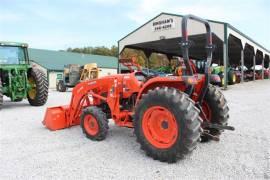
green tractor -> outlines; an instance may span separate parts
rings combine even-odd
[[[48,82],[45,74],[40,70],[31,66],[28,55],[27,44],[23,43],[0,42],[0,109],[3,103],[3,97],[4,95],[10,98],[12,102],[17,102],[21,101],[26,98],[27,98],[31,106],[41,106],[45,104],[47,100],[48,96]]]
[[[221,82],[220,86],[224,86],[224,66],[213,66],[212,69],[212,74],[215,74],[220,76]],[[231,85],[235,84],[237,81],[238,80],[236,72],[231,68],[229,68],[227,69],[228,77],[228,84]]]

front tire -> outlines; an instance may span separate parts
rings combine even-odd
[[[193,101],[184,93],[172,88],[164,87],[166,88],[157,88],[154,90],[149,90],[147,94],[143,96],[139,102],[135,111],[134,128],[137,141],[141,144],[141,148],[146,152],[146,154],[154,159],[164,162],[175,162],[179,156],[180,158],[185,154],[189,153],[196,148],[200,136],[201,122],[199,115],[199,111],[195,106]]]
[[[45,75],[42,71],[38,69],[32,68],[28,76],[28,83],[30,84],[31,88],[28,92],[28,93],[27,97],[30,104],[30,105],[35,106],[41,106],[45,104],[47,100],[48,96],[48,81]]]
[[[230,70],[228,74],[228,84],[230,85],[234,85],[236,82],[236,73],[234,71]]]
[[[24,99],[22,98],[18,98],[13,101],[15,102],[20,102]]]
[[[107,135],[109,127],[108,124],[108,119],[106,118],[106,114],[99,108],[95,106],[91,106],[84,109],[81,118],[81,127],[83,132],[86,136],[88,138],[95,141],[100,141],[105,139]]]
[[[66,92],[67,88],[63,80],[59,80],[59,82],[57,84],[57,91],[62,92]]]

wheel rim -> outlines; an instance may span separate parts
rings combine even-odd
[[[204,118],[202,115],[202,111],[201,113],[201,117],[208,122],[211,122],[212,116],[212,112],[207,102],[205,101],[203,101],[202,105],[202,109],[205,116]],[[206,120],[205,118],[206,116]]]
[[[64,87],[62,83],[60,83],[60,88],[62,92],[64,89]]]
[[[97,121],[96,118],[89,114],[85,116],[84,119],[84,127],[85,129],[88,134],[93,136],[97,134],[99,130],[99,126]]]
[[[31,99],[35,99],[37,93],[36,86],[37,88],[36,83],[33,77],[29,77],[31,78],[28,78],[28,82],[31,87],[32,88],[28,91],[28,95]]]
[[[179,132],[179,128],[174,116],[169,110],[163,107],[158,106],[154,106],[148,109],[147,109],[143,116],[142,125],[143,132],[146,138],[154,147],[162,149],[168,148],[174,145],[177,139]]]
[[[233,78],[233,83],[237,82],[236,81],[236,75],[234,73]]]

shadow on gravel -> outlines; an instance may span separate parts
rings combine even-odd
[[[25,107],[29,106],[30,107],[32,106],[27,102],[18,102],[4,101],[3,103],[2,110],[7,109],[13,109],[18,108]]]
[[[72,92],[73,89],[71,89],[65,90],[67,91],[65,92],[60,92],[55,89],[49,89],[49,92],[54,92],[62,94],[66,93],[66,92]]]

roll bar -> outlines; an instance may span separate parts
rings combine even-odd
[[[187,15],[182,18],[182,40],[181,44],[182,54],[184,61],[185,64],[187,68],[190,73],[189,75],[193,75],[194,73],[192,70],[192,69],[189,62],[189,53],[190,43],[187,28],[187,23],[189,19],[199,22],[204,24],[206,28],[206,43],[207,59],[204,71],[205,77],[205,84],[204,84],[202,92],[199,98],[199,103],[201,104],[205,94],[206,94],[207,88],[210,81],[210,66],[212,62],[212,56],[214,48],[213,44],[212,43],[212,34],[210,25],[208,21],[199,17],[192,15]],[[192,91],[193,87],[192,86],[190,93],[192,93]]]
[[[211,46],[212,44],[212,35],[210,25],[208,21],[199,17],[192,15],[187,15],[183,17],[182,22],[182,36],[183,40],[181,41],[186,42],[188,42],[187,25],[188,18],[189,19],[194,20],[198,22],[200,22],[204,24],[206,28],[206,30],[207,34],[206,32],[207,45]]]

